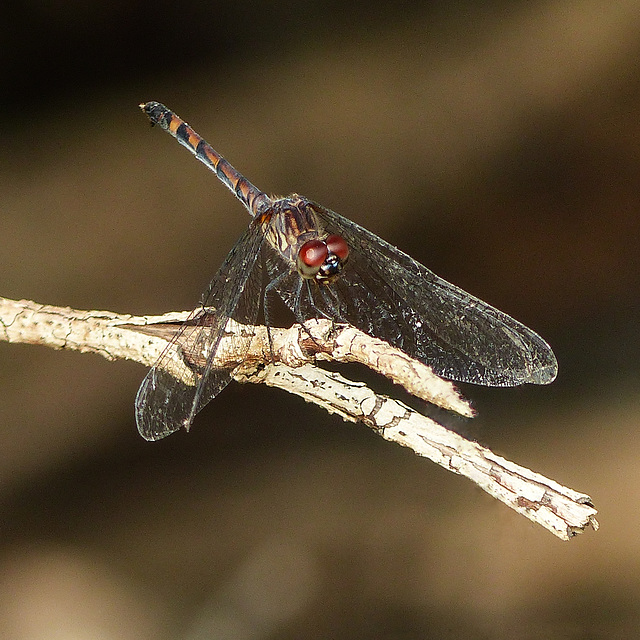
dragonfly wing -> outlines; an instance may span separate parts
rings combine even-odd
[[[537,334],[513,318],[441,278],[406,254],[369,231],[334,212],[314,203],[313,207],[328,232],[341,235],[350,247],[349,259],[341,275],[330,285],[334,293],[330,298],[315,286],[314,306],[330,310],[332,298],[339,301],[339,315],[345,320],[367,333],[385,340],[433,368],[436,373],[448,379],[492,386],[516,386],[524,383],[547,384],[556,377],[557,361],[549,345]]]
[[[137,425],[140,433],[146,440],[158,440],[183,427],[189,429],[195,415],[228,384],[231,378],[231,371],[213,368],[213,362],[229,318],[250,325],[255,324],[259,308],[262,279],[261,263],[257,260],[264,237],[262,227],[253,222],[238,241],[217,273],[203,299],[202,304],[181,327],[144,379],[137,394],[135,408]],[[252,336],[233,335],[233,351],[241,357],[249,346]],[[180,357],[180,363],[176,364],[176,348]]]

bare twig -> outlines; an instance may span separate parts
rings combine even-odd
[[[438,377],[427,367],[381,341],[370,337],[349,326],[336,326],[327,321],[311,321],[304,329],[297,325],[289,329],[272,329],[272,349],[264,327],[246,327],[229,320],[226,337],[219,348],[215,366],[233,369],[233,378],[241,382],[259,382],[286,390],[341,416],[346,420],[363,422],[387,439],[408,447],[448,469],[471,479],[486,491],[529,519],[540,524],[565,541],[590,526],[597,530],[596,511],[589,496],[576,492],[540,475],[497,456],[487,449],[449,430],[398,401],[375,393],[362,383],[350,381],[336,373],[330,373],[316,366],[315,361],[320,359],[344,362],[360,362],[400,384],[415,396],[469,418],[474,412],[451,383]],[[152,366],[189,312],[176,312],[158,316],[131,316],[102,311],[83,311],[0,298],[0,339],[96,353],[110,359],[129,359]],[[231,336],[240,331],[254,335],[249,352],[240,363],[234,357]],[[184,363],[176,349],[176,376],[186,376]]]

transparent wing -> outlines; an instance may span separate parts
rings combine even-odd
[[[135,406],[136,420],[139,432],[146,440],[155,440],[165,437],[182,427],[189,428],[195,415],[230,382],[230,370],[213,369],[212,364],[229,318],[251,325],[255,324],[259,308],[262,279],[261,263],[257,260],[264,237],[262,227],[253,220],[248,229],[234,246],[203,297],[203,303],[181,327],[144,379],[137,394]],[[241,356],[248,349],[252,336],[234,335],[234,352]],[[181,356],[180,364],[176,365],[176,348]]]
[[[436,373],[448,379],[491,386],[516,386],[524,383],[545,384],[553,381],[557,372],[557,361],[549,345],[533,331],[509,316],[439,277],[401,251],[355,223],[315,203],[311,203],[327,232],[342,235],[350,247],[349,259],[341,275],[327,287],[314,282],[308,291],[289,278],[282,280],[279,292],[289,307],[296,295],[301,298],[300,309],[305,318],[323,315],[346,321],[366,333],[383,339],[433,368]]]

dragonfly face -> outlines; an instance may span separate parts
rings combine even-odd
[[[314,210],[311,202],[296,194],[289,197],[274,199],[273,212],[266,234],[270,245],[294,268],[303,279],[315,280],[319,283],[330,284],[341,272],[348,259],[349,249],[347,242],[339,234],[329,234],[323,227],[321,220]]]
[[[323,239],[310,240],[303,245],[298,252],[297,263],[298,272],[302,278],[314,279],[320,283],[329,284],[341,273],[349,255],[349,248],[343,237],[333,234]]]

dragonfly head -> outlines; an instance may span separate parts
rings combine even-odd
[[[322,241],[318,238],[305,242],[298,251],[297,260],[297,269],[300,276],[306,279],[314,279],[320,282],[329,283],[341,272],[349,256],[349,248],[345,240],[340,235],[330,235]]]

